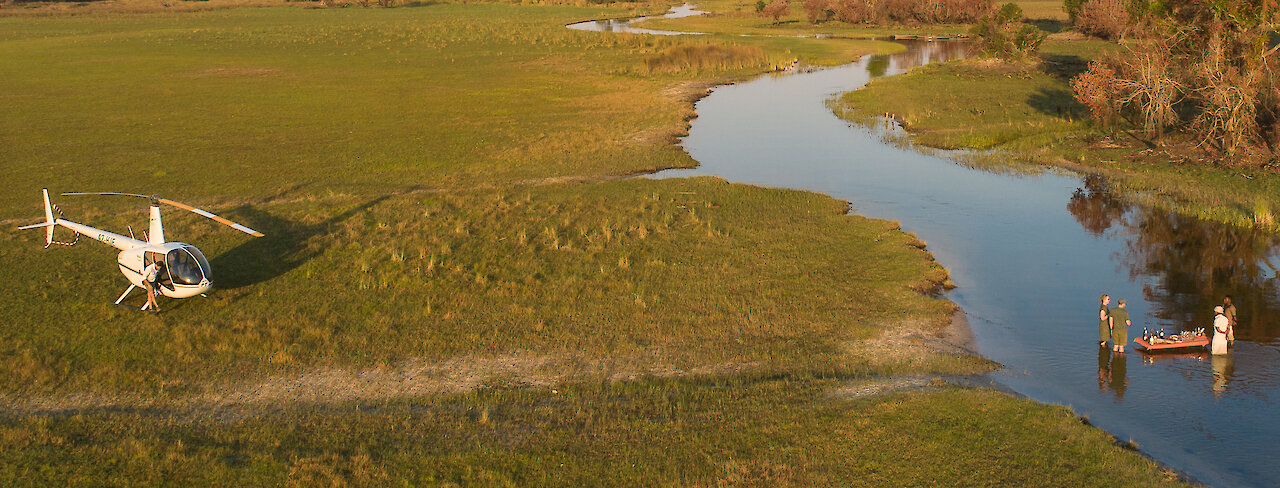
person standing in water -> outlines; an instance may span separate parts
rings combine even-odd
[[[1213,324],[1214,331],[1214,335],[1211,342],[1211,353],[1215,355],[1227,354],[1227,334],[1230,329],[1229,321],[1224,314],[1224,310],[1222,306],[1217,306],[1214,308],[1215,316]]]
[[[1234,328],[1237,323],[1236,307],[1233,304],[1231,295],[1225,295],[1223,303],[1223,314],[1228,320],[1228,330],[1226,337],[1229,346],[1234,345]]]
[[[1109,311],[1110,331],[1113,342],[1113,350],[1118,353],[1124,353],[1124,345],[1127,339],[1127,328],[1131,323],[1126,307],[1126,300],[1120,299],[1117,307]]]
[[[1103,294],[1100,296],[1099,327],[1099,346],[1103,348],[1111,337],[1108,305],[1110,300],[1108,294]]]

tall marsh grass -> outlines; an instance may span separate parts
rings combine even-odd
[[[685,71],[701,72],[709,70],[732,70],[765,65],[767,59],[764,50],[756,46],[747,46],[735,45],[725,46],[713,44],[684,44],[670,47],[655,55],[646,58],[642,63],[649,73],[671,73]]]

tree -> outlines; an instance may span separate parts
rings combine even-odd
[[[811,23],[816,23],[828,21],[833,17],[834,13],[831,0],[806,0],[803,7],[806,13],[806,16]]]
[[[1063,7],[1064,12],[1068,14],[1070,23],[1075,24],[1079,13],[1086,0],[1064,0]]]
[[[1025,58],[1034,54],[1047,36],[1045,32],[1034,26],[1021,22],[1023,15],[1021,8],[1015,3],[1006,3],[995,14],[981,19],[971,30],[971,35],[978,39],[985,53],[1008,59]]]
[[[1119,38],[1130,21],[1130,15],[1122,0],[1087,0],[1082,6],[1074,21],[1074,25],[1083,33],[1096,36],[1105,39],[1112,39]]]
[[[789,13],[789,6],[787,0],[775,0],[761,10],[761,15],[772,18],[776,24],[781,17]]]
[[[1119,111],[1117,104],[1119,97],[1118,88],[1119,84],[1117,72],[1107,63],[1095,60],[1090,63],[1087,71],[1071,80],[1071,84],[1075,98],[1089,109],[1092,116],[1100,122],[1102,126],[1114,130],[1118,121]]]
[[[1101,59],[1072,84],[1078,99],[1090,107],[1092,115],[1108,125],[1115,114],[1107,111],[1107,104],[1155,140],[1162,140],[1168,128],[1182,128],[1199,139],[1200,146],[1221,156],[1220,162],[1236,165],[1255,166],[1276,162],[1280,143],[1280,54],[1274,39],[1280,19],[1274,0],[1237,0],[1231,1],[1175,0],[1147,5],[1139,0],[1130,0],[1130,12],[1142,12],[1144,17],[1130,26],[1128,35],[1137,39],[1124,44],[1125,49]],[[1097,88],[1109,71],[1114,77],[1113,92]]]

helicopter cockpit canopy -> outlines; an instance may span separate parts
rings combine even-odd
[[[204,255],[194,246],[186,245],[166,252],[165,263],[174,284],[189,285],[198,285],[204,280],[212,281],[210,265]]]

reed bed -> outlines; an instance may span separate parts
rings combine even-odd
[[[724,70],[763,66],[767,61],[764,50],[755,46],[723,46],[711,44],[709,45],[682,45],[668,48],[661,53],[644,59],[645,69],[651,73],[665,73],[689,70],[698,72],[709,69]]]

